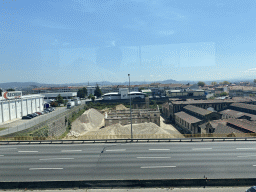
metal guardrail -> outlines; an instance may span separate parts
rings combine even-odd
[[[256,137],[251,137],[243,138],[245,137],[237,138],[233,138],[229,137],[221,138],[217,137],[215,138],[211,138],[207,137],[209,138],[181,138],[161,139],[105,139],[85,140],[32,140],[12,141],[0,141],[0,145],[4,145],[31,144],[76,144],[95,143],[127,143],[144,142],[148,143],[149,142],[210,142],[219,141],[217,142],[224,141],[256,141]]]

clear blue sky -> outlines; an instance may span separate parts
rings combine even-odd
[[[131,81],[153,81],[170,79],[179,80],[213,80],[244,77],[255,79],[256,73],[256,0],[137,0],[25,0],[1,0],[0,35],[0,82],[29,81],[44,83],[75,83],[93,81],[104,81],[123,82],[128,80],[127,74],[131,73]]]

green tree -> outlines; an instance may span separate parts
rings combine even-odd
[[[94,103],[95,100],[95,96],[92,96],[91,98]]]
[[[10,88],[8,89],[6,90],[8,91],[16,91],[14,89]]]
[[[77,97],[84,98],[87,96],[87,90],[84,86],[83,88],[78,90],[77,95]]]
[[[196,84],[198,84],[198,86],[204,87],[205,83],[201,81],[200,81]]]
[[[223,81],[221,84],[225,85],[229,85],[231,83],[227,81]]]
[[[56,99],[56,101],[60,104],[64,104],[64,100],[62,96],[59,94]]]
[[[64,106],[66,106],[68,102],[68,100],[64,100],[64,104],[63,102]]]
[[[3,92],[1,88],[0,90],[0,96],[2,96],[2,92]]]
[[[54,101],[49,104],[53,107],[58,107],[58,102]]]
[[[217,85],[217,82],[213,81],[215,82],[211,82],[211,85]]]
[[[222,93],[220,93],[220,96],[227,96],[229,94],[225,92]]]
[[[90,99],[92,99],[93,95],[91,94],[87,97]]]
[[[102,93],[98,85],[97,85],[96,89],[94,93],[94,96],[98,97],[97,98],[101,97]]]

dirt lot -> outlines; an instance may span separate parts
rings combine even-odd
[[[72,123],[72,128],[70,132],[67,136],[67,139],[72,139],[76,138],[81,139],[106,139],[129,138],[131,133],[131,125],[127,125],[115,124],[104,128],[104,115],[98,111],[94,109],[89,109],[82,114],[79,118]],[[134,138],[136,137],[139,138],[181,138],[184,136],[178,132],[172,125],[164,123],[164,118],[160,117],[160,127],[153,123],[146,123],[134,124],[132,125]],[[121,110],[126,107],[119,105],[115,108]]]

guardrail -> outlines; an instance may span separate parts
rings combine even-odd
[[[12,145],[19,144],[77,144],[96,143],[127,143],[146,142],[144,143],[153,142],[212,142],[219,141],[217,142],[232,141],[256,141],[256,137],[251,137],[243,138],[245,137],[237,138],[233,138],[229,137],[221,138],[218,137],[214,138],[180,138],[160,139],[105,139],[85,140],[27,140],[11,141],[5,140],[7,141],[0,141],[0,145],[9,145],[14,144]]]

